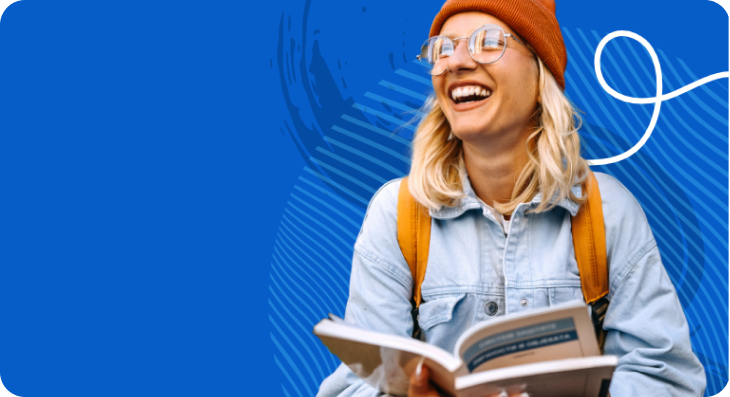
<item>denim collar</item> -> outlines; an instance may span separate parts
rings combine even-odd
[[[483,203],[476,195],[467,176],[462,183],[465,196],[456,206],[450,207],[444,206],[437,210],[431,208],[429,211],[430,217],[438,219],[452,219],[458,217],[468,210],[483,208]],[[577,213],[580,205],[569,198],[565,198],[557,201],[556,206],[563,208],[569,212],[574,217]],[[525,210],[537,207],[542,202],[543,198],[542,193],[537,193],[533,199],[521,208]],[[582,193],[580,184],[576,184],[572,186],[571,190],[574,195],[580,197]],[[485,209],[485,213],[491,211]],[[551,201],[554,202],[555,198]]]

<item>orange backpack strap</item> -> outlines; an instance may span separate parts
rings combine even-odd
[[[408,185],[408,177],[404,177],[401,182],[398,199],[397,212],[397,236],[400,247],[405,259],[409,266],[413,280],[413,291],[414,309],[417,309],[421,302],[421,286],[425,277],[429,251],[431,227],[431,218],[426,208],[417,202],[410,192]]]
[[[605,231],[603,219],[602,203],[597,181],[593,173],[589,171],[588,186],[588,199],[580,208],[576,216],[572,217],[572,235],[579,271],[584,299],[589,304],[593,304],[608,294],[608,276]]]
[[[602,326],[608,306],[609,279],[608,274],[605,231],[603,219],[602,202],[597,181],[593,172],[589,170],[589,175],[587,187],[588,199],[580,208],[576,216],[572,217],[572,236],[580,276],[583,295],[586,303],[591,304],[593,325],[602,352],[605,341],[606,333]]]

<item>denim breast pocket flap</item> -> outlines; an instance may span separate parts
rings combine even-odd
[[[430,299],[421,303],[419,307],[418,323],[422,329],[428,329],[438,324],[451,320],[456,306],[465,296],[465,294],[459,294],[457,295],[441,295]]]

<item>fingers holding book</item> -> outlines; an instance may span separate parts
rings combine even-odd
[[[423,358],[410,378],[408,393],[408,397],[435,397],[446,396],[449,395],[439,391],[430,381],[430,371],[427,366],[423,364]],[[493,394],[485,397],[530,397],[530,395],[526,392],[521,391],[509,393],[507,391],[503,391],[497,394]]]
[[[410,378],[408,393],[408,397],[432,397],[447,396],[449,395],[438,391],[436,387],[430,382],[430,372],[428,368],[424,363],[425,357],[422,357]],[[531,397],[527,392],[520,391],[515,393],[509,393],[504,390],[497,394],[490,395],[485,397]]]
[[[423,358],[419,361],[418,365],[410,378],[408,392],[408,397],[439,397],[440,394],[430,381],[430,372],[427,366],[423,364],[424,360]]]

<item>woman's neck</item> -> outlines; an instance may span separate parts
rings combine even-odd
[[[505,203],[511,200],[516,181],[520,173],[530,159],[524,146],[529,134],[521,134],[523,139],[517,139],[512,142],[493,142],[487,145],[481,142],[477,145],[464,142],[464,161],[474,193],[485,203],[492,206],[496,203]]]

